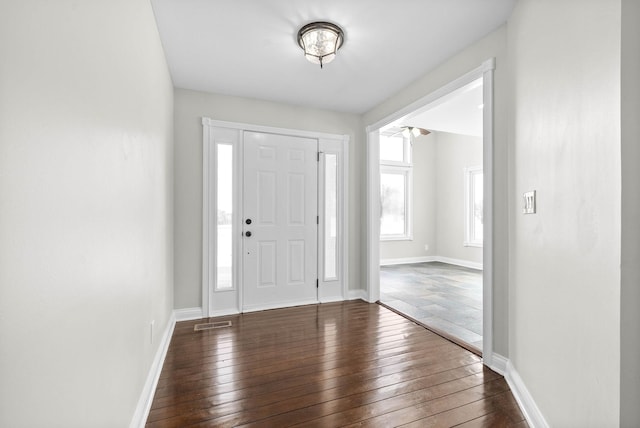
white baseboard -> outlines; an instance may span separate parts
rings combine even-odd
[[[243,308],[243,312],[255,312],[259,311],[275,309],[291,307],[316,304],[319,302],[316,300],[309,300],[307,301],[301,301],[286,303],[288,302],[265,305],[257,305]]]
[[[175,327],[176,319],[175,314],[173,311],[170,316],[163,334],[155,356],[150,368],[140,397],[130,424],[130,428],[144,428],[153,400],[155,392],[162,369],[170,342]]]
[[[342,296],[326,296],[328,297],[324,297],[320,298],[319,303],[328,303],[341,302],[345,300]]]
[[[532,428],[549,428],[549,426],[536,404],[533,398],[529,392],[520,376],[513,366],[510,361],[507,361],[505,379],[510,387],[511,391],[526,419],[528,424]]]
[[[482,270],[484,265],[481,263],[469,261],[438,256],[436,256],[436,261],[440,262],[469,268],[473,269]]]
[[[435,256],[425,256],[423,257],[411,257],[403,258],[383,259],[379,261],[381,266],[393,265],[406,264],[417,263],[430,262],[437,261]]]
[[[211,317],[221,317],[226,316],[239,314],[241,312],[236,309],[229,309],[225,310],[221,310],[213,311],[211,315]],[[207,318],[204,315],[203,318]]]
[[[357,290],[349,290],[347,299],[350,300],[358,300],[358,299],[362,300],[367,301],[367,293],[365,290],[359,289]]]
[[[406,264],[430,262],[439,262],[475,269],[482,270],[483,266],[482,263],[475,262],[439,256],[426,256],[422,257],[411,257],[405,258],[383,259],[380,261],[380,265],[384,266]]]
[[[515,369],[508,358],[494,352],[489,362],[488,367],[504,377],[510,388],[512,393],[528,424],[532,428],[549,428],[549,426],[536,404],[520,376]]]
[[[178,309],[174,310],[175,318],[176,318],[176,322],[193,320],[200,319],[204,318],[202,308],[198,307],[188,308]]]
[[[494,371],[503,376],[505,376],[507,370],[508,360],[507,358],[497,353],[493,353],[491,360],[487,366]]]

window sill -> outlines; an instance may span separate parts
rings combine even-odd
[[[463,245],[465,247],[472,247],[483,248],[483,243],[469,242],[464,242]]]

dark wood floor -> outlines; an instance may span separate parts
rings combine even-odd
[[[358,426],[385,427],[401,426],[420,427],[528,427],[504,379],[482,365],[479,357],[379,305],[353,301],[274,310],[206,320],[183,322],[176,325],[147,423],[148,427],[214,426],[219,427],[244,426],[280,427],[291,426],[319,427]],[[196,323],[230,320],[233,326],[203,331],[193,331]]]

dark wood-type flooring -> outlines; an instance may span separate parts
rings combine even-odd
[[[360,426],[381,427],[405,426],[410,427],[528,427],[504,379],[483,366],[479,357],[380,305],[353,301],[274,310],[211,319],[177,323],[159,381],[147,423],[147,427],[223,427],[242,426],[283,427],[287,426],[318,427]],[[194,324],[230,320],[233,326],[194,332]]]

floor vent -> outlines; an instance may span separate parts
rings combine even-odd
[[[205,330],[229,327],[232,325],[232,321],[222,321],[220,322],[206,323],[200,324],[196,324],[194,327],[194,331],[198,331]]]

